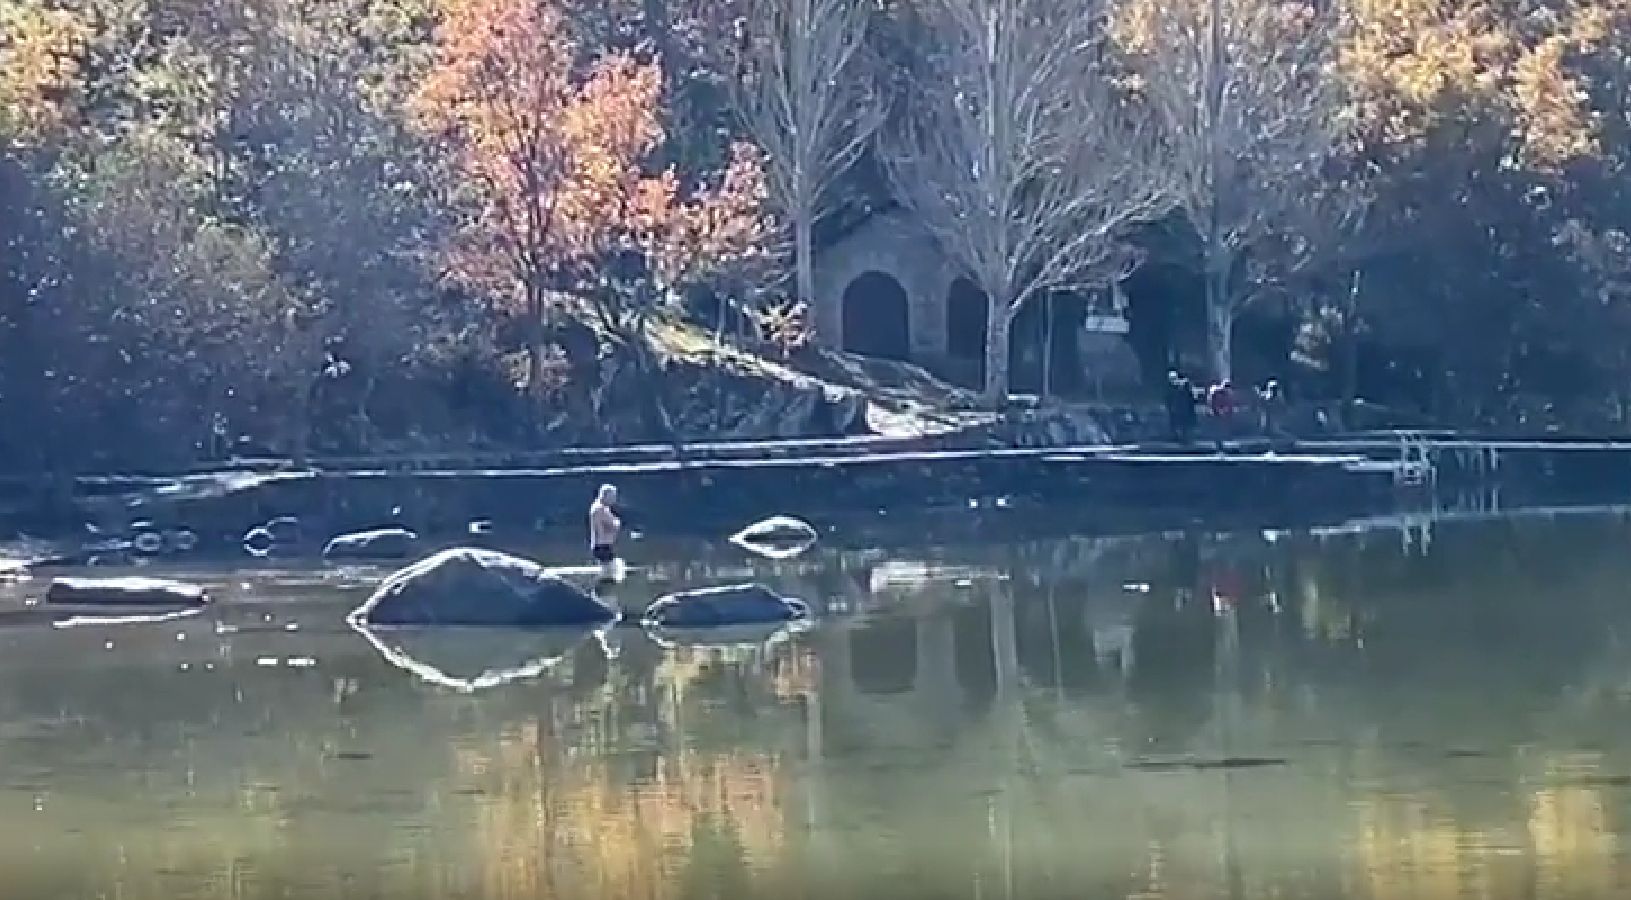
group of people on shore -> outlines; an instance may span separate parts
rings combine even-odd
[[[1169,371],[1164,400],[1173,440],[1184,445],[1192,444],[1202,415],[1206,416],[1212,424],[1211,431],[1218,440],[1238,436],[1240,432],[1240,415],[1248,408],[1241,402],[1229,378],[1221,379],[1204,388],[1198,386],[1186,375],[1176,369]],[[1270,378],[1252,390],[1256,400],[1257,432],[1272,437],[1276,431],[1276,412],[1283,399],[1277,379]]]

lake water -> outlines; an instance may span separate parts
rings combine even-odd
[[[1631,517],[1605,512],[1328,533],[1196,534],[956,546],[814,551],[790,563],[755,561],[736,548],[629,546],[628,604],[674,586],[755,578],[828,608],[819,627],[799,635],[736,634],[720,647],[617,627],[605,635],[359,635],[340,623],[378,571],[203,571],[221,602],[203,616],[157,623],[52,627],[24,599],[41,584],[6,587],[13,622],[0,633],[0,898],[250,898],[929,898],[1562,898],[1627,896],[1631,877]]]

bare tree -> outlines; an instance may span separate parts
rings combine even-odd
[[[854,70],[869,27],[867,6],[859,0],[760,0],[751,6],[741,35],[737,105],[741,118],[770,159],[767,174],[770,197],[792,237],[798,301],[811,309],[838,309],[834,304],[819,307],[814,303],[813,230],[829,209],[831,184],[853,164],[882,121],[878,106],[871,101],[868,82]],[[815,322],[818,332],[837,334],[835,314]]]
[[[887,133],[881,145],[892,183],[904,204],[914,210],[945,251],[987,295],[984,387],[989,402],[1001,403],[1008,390],[1010,324],[1025,303],[1050,293],[1096,286],[1109,280],[1120,257],[1119,237],[1127,226],[1159,216],[1170,207],[1149,124],[1124,104],[1103,63],[1103,19],[1094,3],[1077,0],[933,0],[926,23],[931,36],[922,67],[913,75],[900,127]]]
[[[1289,214],[1317,184],[1327,163],[1343,149],[1348,127],[1345,96],[1333,66],[1340,20],[1337,5],[1301,0],[1126,0],[1118,10],[1114,31],[1138,75],[1142,96],[1161,122],[1170,180],[1177,186],[1176,202],[1198,239],[1205,287],[1208,355],[1215,379],[1232,377],[1232,332],[1237,313],[1253,296],[1247,271],[1254,247],[1271,238]]]

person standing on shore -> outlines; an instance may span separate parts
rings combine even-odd
[[[610,567],[616,559],[615,545],[622,524],[615,511],[618,495],[616,486],[602,484],[589,508],[588,519],[591,557],[603,567]]]
[[[1224,450],[1224,442],[1234,436],[1235,397],[1232,385],[1229,379],[1220,379],[1209,388],[1206,397],[1206,402],[1214,427],[1217,451],[1221,454]]]
[[[1196,422],[1196,399],[1194,389],[1189,379],[1176,370],[1168,372],[1168,383],[1165,395],[1169,424],[1173,440],[1182,445],[1188,445],[1192,438]]]
[[[1270,377],[1257,391],[1259,406],[1259,432],[1272,440],[1277,434],[1278,414],[1282,396],[1278,381]]]

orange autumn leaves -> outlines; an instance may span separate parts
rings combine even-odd
[[[713,187],[686,191],[672,170],[651,172],[648,162],[665,141],[660,64],[613,51],[586,63],[556,10],[538,0],[442,0],[437,35],[437,58],[411,104],[420,125],[456,147],[456,171],[474,196],[472,212],[449,258],[451,272],[469,287],[525,304],[534,315],[542,315],[545,294],[590,292],[613,255],[640,253],[652,278],[664,294],[757,255],[768,229],[760,209],[765,191],[760,155],[750,144],[733,146],[730,163]]]

